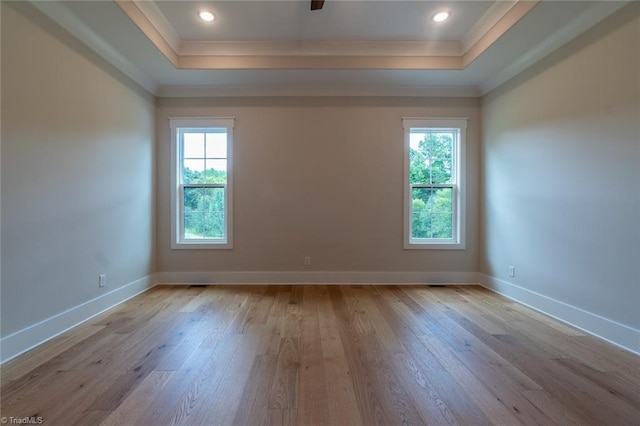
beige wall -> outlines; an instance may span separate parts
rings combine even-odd
[[[157,115],[158,150],[158,270],[163,271],[478,271],[479,99],[359,98],[265,98],[193,99],[159,99]],[[403,250],[402,230],[403,188],[403,132],[401,118],[406,117],[470,117],[467,144],[467,249],[462,251]],[[234,156],[234,227],[234,250],[170,250],[170,137],[168,117],[236,116]],[[312,266],[303,266],[303,256],[311,256]]]
[[[639,7],[637,3],[618,13],[483,99],[484,247],[482,270],[488,274],[565,303],[631,327],[640,328],[640,30]],[[516,278],[507,277],[508,264],[516,267]]]
[[[154,228],[153,217],[154,101],[69,36],[59,30],[26,3],[2,2],[2,130],[1,182],[2,186],[2,286],[1,290],[2,336],[6,336],[152,273],[154,268],[153,256]],[[108,274],[108,287],[97,289],[98,274]]]

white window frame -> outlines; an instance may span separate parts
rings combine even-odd
[[[465,191],[466,183],[465,179],[466,161],[466,138],[467,118],[403,118],[404,138],[404,177],[403,181],[404,191],[404,249],[465,249],[466,212]],[[416,186],[409,183],[410,171],[410,136],[412,128],[429,131],[456,131],[458,136],[454,142],[454,169],[455,183],[443,185],[417,185],[421,187],[453,187],[452,207],[453,211],[453,239],[428,239],[412,238],[412,187]]]
[[[169,118],[171,136],[171,249],[233,249],[233,243],[233,131],[235,118]],[[181,174],[182,170],[182,141],[179,135],[180,131],[188,129],[198,130],[226,128],[227,140],[227,184],[209,184],[205,186],[225,188],[225,239],[182,239],[184,222],[183,217],[184,204],[183,199],[185,186],[182,182]]]

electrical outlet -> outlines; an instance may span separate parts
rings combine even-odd
[[[106,278],[106,274],[103,274],[99,276],[98,283],[98,287],[101,288],[105,287],[107,279]]]
[[[508,269],[508,273],[509,277],[515,277],[515,267],[513,266],[509,266]]]
[[[304,259],[304,265],[307,266],[311,265],[311,258],[309,256],[305,256]]]

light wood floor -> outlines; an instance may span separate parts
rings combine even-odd
[[[259,425],[263,424],[330,425],[462,424],[531,425],[640,425],[640,358],[478,287],[360,286],[215,286],[206,287],[158,287],[2,366],[1,416],[14,418],[41,417],[44,425]]]

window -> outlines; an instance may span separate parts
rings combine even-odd
[[[405,249],[464,249],[464,218],[464,154],[465,136],[467,119],[403,119],[405,138],[405,149],[404,198],[405,202],[404,245]]]
[[[232,248],[232,147],[234,119],[177,118],[169,120],[172,136],[172,163],[173,167],[172,204],[172,248]]]

